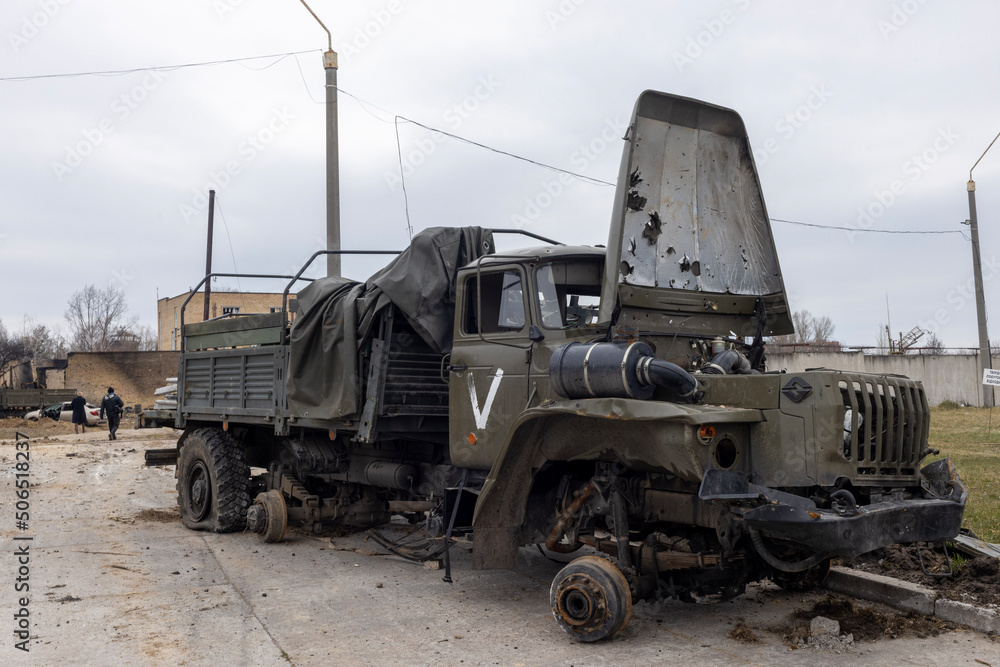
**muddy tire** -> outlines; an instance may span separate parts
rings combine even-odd
[[[246,511],[250,504],[250,474],[245,452],[242,446],[221,429],[213,428],[203,428],[192,432],[183,443],[178,457],[177,468],[177,481],[178,501],[183,524],[190,529],[221,533],[242,530],[246,525]]]
[[[624,629],[631,615],[632,601],[628,582],[620,570],[612,563],[604,558],[590,555],[578,558],[561,570],[554,579],[550,589],[550,603],[553,616],[562,629],[577,641],[592,642],[614,637]]]

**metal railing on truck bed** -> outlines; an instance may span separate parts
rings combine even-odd
[[[291,288],[300,280],[313,281],[302,276],[319,256],[334,254],[361,255],[398,255],[400,251],[376,250],[322,250],[314,253],[294,276],[261,274],[212,273],[202,279],[182,304],[180,318],[183,352],[178,373],[178,408],[176,427],[184,427],[187,421],[228,421],[274,425],[276,433],[285,433],[289,422],[334,428],[336,424],[289,415],[285,385],[289,360],[288,338],[290,323],[288,298]],[[441,379],[442,356],[431,351],[402,319],[393,326],[391,314],[382,323],[381,340],[387,341],[374,374],[370,359],[358,359],[374,395],[365,395],[363,421],[371,432],[376,417],[448,417],[448,384]],[[281,310],[273,313],[227,315],[203,322],[184,324],[185,309],[198,291],[213,277],[229,277],[289,280],[283,291]],[[493,233],[517,234],[559,245],[556,241],[523,230],[493,229]],[[412,342],[401,346],[395,343],[404,338]]]
[[[398,251],[342,251],[316,251],[295,275],[215,273],[208,274],[191,291],[181,307],[180,320],[183,353],[178,371],[178,410],[175,421],[176,427],[184,427],[188,421],[227,421],[271,425],[279,432],[283,431],[287,415],[285,381],[288,365],[288,332],[290,324],[288,296],[295,282],[313,280],[302,275],[318,256],[333,254],[398,254]],[[231,314],[201,322],[185,324],[185,309],[197,292],[214,277],[227,277],[289,280],[283,291],[281,310],[271,313]]]

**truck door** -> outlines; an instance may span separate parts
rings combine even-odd
[[[509,427],[518,414],[524,410],[527,397],[527,375],[531,342],[528,337],[530,325],[525,270],[519,265],[496,266],[491,264],[460,273],[458,280],[455,338],[449,363],[450,449],[453,463],[462,467],[489,468],[503,443]]]

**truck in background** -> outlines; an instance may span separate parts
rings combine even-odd
[[[38,410],[56,404],[71,400],[76,396],[76,389],[51,389],[37,388],[29,389],[7,388],[0,388],[0,417],[22,417],[32,410]]]

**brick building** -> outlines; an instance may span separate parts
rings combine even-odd
[[[280,311],[282,303],[282,295],[278,293],[250,292],[220,292],[212,291],[210,298],[210,319],[231,314],[266,313]],[[158,318],[158,351],[180,350],[180,316],[181,308],[189,293],[184,293],[178,296],[159,299],[157,304]],[[185,324],[203,321],[204,307],[204,292],[198,292],[190,301],[184,311],[184,320]],[[290,294],[289,299],[294,298],[295,294]]]
[[[65,386],[79,389],[88,401],[97,406],[109,386],[113,386],[127,405],[141,404],[145,407],[151,406],[155,400],[154,390],[166,384],[166,378],[178,376],[179,352],[159,351],[131,351],[127,352],[69,352],[65,374]]]

